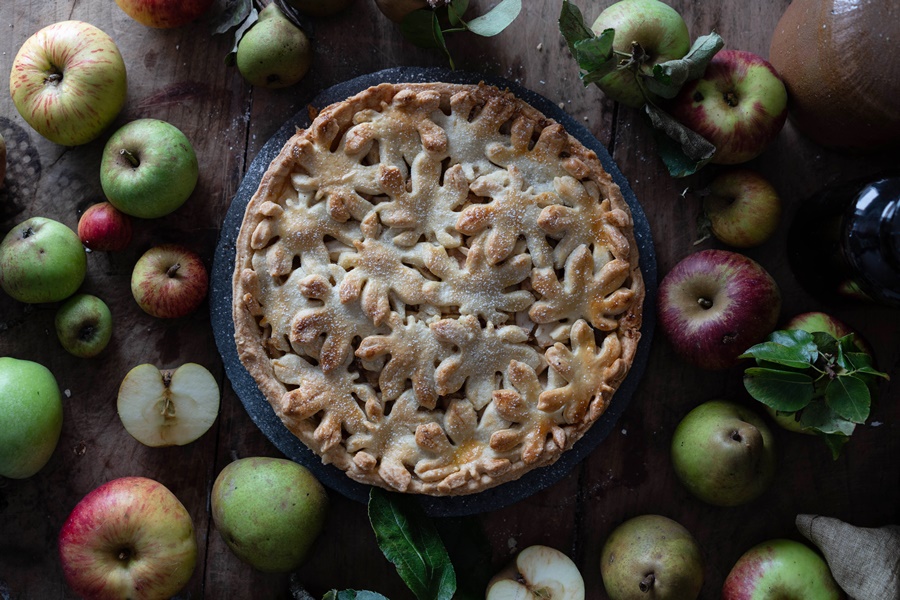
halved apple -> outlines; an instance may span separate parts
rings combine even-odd
[[[173,370],[161,370],[151,364],[142,364],[135,367],[126,375],[120,386],[117,401],[118,414],[126,430],[141,443],[152,447],[184,445],[196,440],[208,430],[216,419],[219,410],[220,394],[216,380],[207,369],[197,363],[186,363]]]
[[[486,600],[583,600],[585,596],[585,587],[581,573],[573,561],[565,554],[551,547],[540,545],[532,545],[518,553],[513,563],[493,577],[487,587]]]

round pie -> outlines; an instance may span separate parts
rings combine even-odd
[[[644,291],[629,207],[596,156],[557,123],[511,93],[485,84],[380,84],[322,110],[307,128],[296,132],[268,168],[247,207],[236,244],[233,315],[238,356],[284,425],[327,463],[334,464],[354,480],[406,493],[448,495],[476,493],[553,462],[574,444],[604,412],[632,364],[639,339]]]

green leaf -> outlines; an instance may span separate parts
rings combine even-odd
[[[464,26],[465,24],[462,18],[468,8],[469,0],[452,0],[447,6],[448,16],[450,24],[454,26]]]
[[[643,108],[644,114],[648,117],[652,127],[658,153],[672,177],[685,177],[693,174],[709,162],[715,153],[715,146],[698,134],[684,126],[666,113],[650,103],[646,103]]]
[[[817,359],[818,349],[812,335],[802,330],[783,330],[774,332],[769,336],[768,341],[757,344],[748,349],[740,358],[753,358],[760,362],[781,365],[797,369],[807,369]]]
[[[410,42],[419,47],[431,49],[442,49],[442,38],[438,38],[435,34],[435,24],[437,20],[435,12],[429,9],[419,9],[410,12],[405,16],[400,25],[401,34]]]
[[[602,70],[602,77],[616,69],[617,65],[612,49],[614,34],[613,29],[607,29],[598,36],[576,42],[574,46],[573,54],[580,68],[590,75]]]
[[[696,40],[687,54],[682,58],[668,61],[654,65],[651,77],[646,77],[645,84],[648,90],[664,98],[674,98],[685,83],[701,77],[704,73],[710,60],[724,45],[724,40],[717,34],[713,32]]]
[[[367,591],[345,590],[340,591],[336,590],[332,590],[323,595],[323,600],[389,600],[388,598],[375,592]]]
[[[812,399],[815,391],[814,380],[808,375],[803,373],[756,367],[752,367],[745,370],[743,380],[745,388],[753,398],[778,411],[795,412],[806,407]]]
[[[824,439],[832,454],[832,458],[836,460],[839,458],[842,448],[849,440],[849,435],[839,434],[827,434],[823,435]]]
[[[855,424],[841,417],[829,407],[827,403],[823,401],[813,401],[801,413],[800,420],[800,424],[804,427],[811,429],[820,434],[840,434],[846,436],[851,435],[855,429]]]
[[[456,576],[445,547],[434,525],[414,498],[387,492],[374,486],[370,493],[368,507],[369,519],[375,533],[378,544],[386,558],[395,565],[400,576],[418,600],[451,600],[456,590]]]
[[[457,576],[457,590],[454,600],[483,600],[487,585],[494,574],[492,563],[492,548],[479,519],[474,517],[442,519],[436,521],[436,527],[446,547]]]
[[[814,342],[816,345],[820,353],[835,354],[838,352],[838,346],[837,341],[833,336],[826,332],[813,332],[812,334]]]
[[[571,53],[576,56],[575,44],[581,41],[593,39],[595,36],[592,30],[586,25],[582,14],[579,8],[567,0],[563,0],[559,20],[559,27],[560,31],[567,43]]]
[[[223,34],[242,23],[249,15],[252,8],[252,0],[227,0],[224,7],[211,21],[210,26],[214,34]]]
[[[869,354],[862,352],[848,352],[843,355],[843,362],[841,366],[848,370],[856,374],[863,374],[870,375],[882,378],[886,380],[890,379],[889,375],[874,368],[872,358]]]
[[[235,32],[234,39],[234,44],[232,49],[226,57],[225,60],[226,65],[231,66],[235,64],[237,50],[239,43],[246,31],[258,21],[259,14],[255,8],[251,8],[251,9],[245,20]]]
[[[825,399],[829,407],[833,409],[838,415],[854,423],[864,423],[869,415],[871,404],[871,397],[867,386],[863,380],[851,375],[840,375],[831,381],[826,388]]]
[[[522,0],[503,0],[488,12],[470,21],[466,24],[466,28],[473,33],[485,37],[491,37],[497,35],[505,29],[517,18],[521,11],[522,5]]]

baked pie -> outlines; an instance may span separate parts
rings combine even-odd
[[[401,492],[435,495],[470,494],[516,478],[535,468],[555,462],[603,413],[632,363],[639,340],[644,290],[629,207],[596,156],[555,122],[509,92],[485,84],[380,84],[322,110],[306,129],[296,131],[270,165],[248,205],[236,243],[233,315],[238,356],[286,427],[323,459],[355,480]]]

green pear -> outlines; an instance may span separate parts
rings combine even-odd
[[[290,460],[266,457],[250,457],[233,461],[219,473],[211,493],[211,511],[215,525],[226,543],[236,556],[260,571],[277,573],[295,570],[305,561],[315,540],[323,528],[328,509],[328,497],[322,485],[306,468]]]
[[[753,500],[768,488],[774,477],[776,461],[774,437],[765,421],[751,409],[732,402],[713,400],[699,405],[689,412],[677,426],[672,438],[671,455],[676,475],[692,494],[703,501],[720,506],[736,506]]]
[[[294,84],[301,80],[310,68],[312,57],[312,49],[308,37],[286,17],[276,4],[272,3],[262,10],[257,21],[243,36],[238,45],[236,56],[236,64],[242,76],[252,85],[270,88],[283,88]]]
[[[7,357],[0,357],[0,476],[18,479],[30,477],[39,471],[49,460],[58,442],[62,426],[63,412],[60,392],[56,379],[48,369],[39,363]]]
[[[647,514],[627,520],[614,529],[605,542],[601,552],[601,575],[605,589],[611,600],[695,600],[699,595],[703,582],[703,558],[697,542],[688,530],[676,521],[661,515]]]

